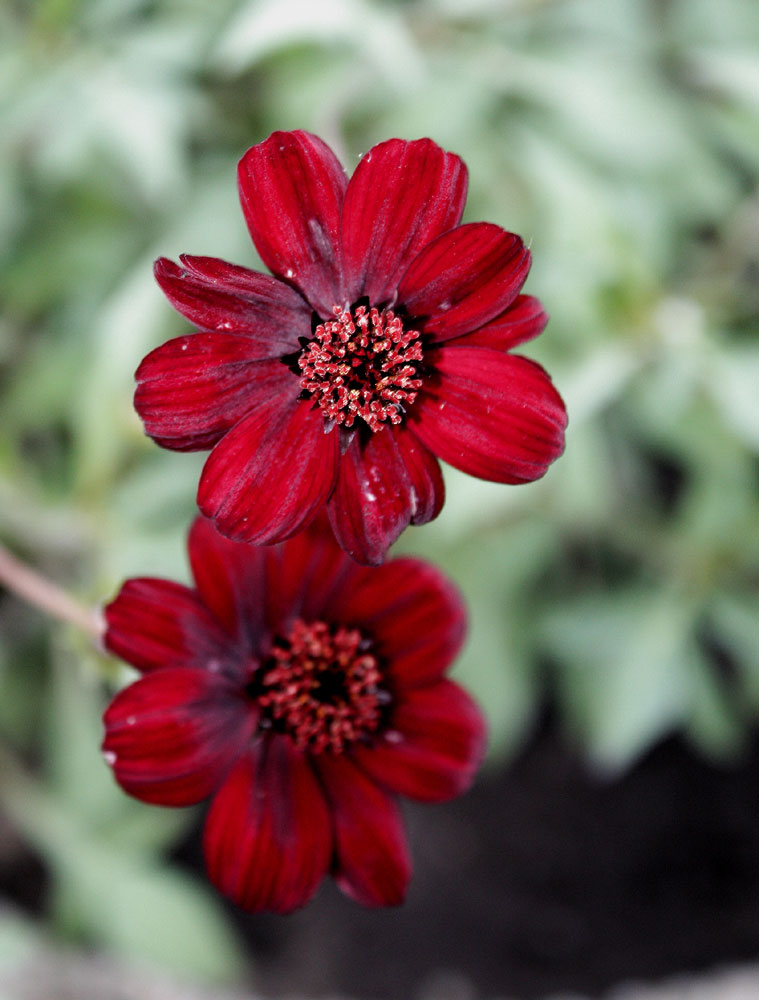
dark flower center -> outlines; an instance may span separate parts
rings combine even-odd
[[[334,306],[335,319],[319,324],[314,331],[314,338],[305,345],[297,363],[302,372],[301,385],[304,391],[315,399],[328,419],[351,428],[358,416],[375,432],[385,423],[399,424],[406,407],[412,403],[421,385],[420,366],[423,355],[419,330],[404,329],[402,321],[392,310],[371,308],[362,305],[349,310]]]
[[[380,724],[383,705],[389,701],[389,694],[379,687],[382,677],[377,658],[371,653],[371,642],[358,630],[341,626],[332,627],[323,622],[306,623],[298,618],[286,637],[275,640],[270,659],[261,667],[257,679],[255,697],[264,714],[263,721],[289,734],[298,747],[318,753],[326,751],[339,752],[348,744],[375,731]]]

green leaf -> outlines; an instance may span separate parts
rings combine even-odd
[[[40,937],[32,922],[24,919],[5,909],[0,914],[0,972],[13,969],[23,965],[30,961],[40,944]],[[1,1000],[12,1000],[6,994],[0,993]]]
[[[242,965],[237,941],[223,914],[220,897],[190,876],[130,849],[130,845],[105,837],[47,786],[26,775],[5,752],[0,757],[6,804],[11,819],[35,847],[45,855],[54,872],[52,891],[54,917],[60,931],[106,948],[130,960],[155,963],[189,978],[195,977],[218,982],[230,982],[238,977]]]
[[[546,647],[558,664],[558,690],[572,730],[585,742],[594,761],[605,770],[615,772],[627,766],[659,738],[683,722],[688,713],[692,666],[690,634],[694,611],[689,602],[674,595],[652,591],[631,591],[612,595],[598,594],[567,602],[561,610],[547,614],[544,627]]]
[[[728,427],[754,451],[759,452],[759,349],[741,349],[716,357],[709,371],[708,384],[711,393]]]
[[[242,969],[239,945],[222,912],[219,899],[184,873],[163,866],[139,864],[132,858],[112,852],[90,850],[79,854],[66,866],[60,903],[65,902],[69,920],[79,925],[89,938],[126,960],[156,963],[190,980],[199,979],[220,983],[229,983],[239,979]]]
[[[742,696],[753,711],[759,711],[759,614],[757,610],[759,603],[756,594],[723,593],[716,595],[711,609],[711,620],[721,643],[725,646],[734,660],[739,672],[739,680]]]

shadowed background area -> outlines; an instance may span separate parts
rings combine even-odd
[[[490,220],[525,237],[535,260],[525,290],[542,298],[553,319],[527,353],[548,368],[571,413],[566,453],[539,483],[514,488],[490,485],[445,469],[448,499],[437,522],[406,533],[396,549],[424,555],[457,580],[471,610],[471,635],[455,675],[482,701],[492,726],[491,756],[478,786],[459,803],[407,811],[417,874],[404,910],[367,914],[326,885],[310,908],[290,918],[245,917],[218,900],[202,877],[196,810],[163,811],[128,800],[115,786],[99,754],[101,708],[129,671],[90,650],[85,638],[47,622],[0,592],[0,931],[0,986],[22,966],[40,970],[39,993],[9,992],[10,1000],[52,996],[43,973],[50,947],[147,973],[134,994],[174,977],[195,988],[260,989],[271,995],[386,997],[426,1000],[601,994],[623,980],[661,977],[759,956],[759,838],[757,720],[759,712],[759,28],[754,0],[423,0],[383,3],[366,0],[193,0],[9,0],[0,17],[0,540],[90,603],[108,599],[129,574],[187,578],[183,541],[204,456],[163,452],[146,438],[132,406],[133,371],[150,348],[187,330],[152,280],[152,260],[188,251],[260,268],[237,202],[235,164],[244,150],[276,129],[305,128],[322,135],[352,171],[361,152],[388,136],[429,137],[465,158],[471,177],[465,221]]]

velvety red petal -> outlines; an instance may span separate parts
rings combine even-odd
[[[320,410],[314,410],[310,401],[292,400],[279,408],[261,406],[233,428],[216,446],[206,462],[199,485],[198,504],[203,514],[214,519],[218,530],[234,540],[267,545],[291,536],[306,526],[331,493],[337,474],[339,455],[339,441],[337,433],[325,433],[325,423]]]
[[[104,714],[105,734],[103,752],[119,783],[128,793],[146,802],[172,806],[190,805],[202,800],[214,791],[255,730],[258,716],[252,705],[234,691],[221,676],[203,671],[177,668],[157,671],[142,678],[117,694]]]
[[[548,320],[548,316],[539,300],[533,296],[519,295],[512,305],[493,320],[471,333],[447,341],[446,347],[485,347],[501,351],[507,351],[538,336],[544,330]]]
[[[466,631],[466,612],[458,591],[436,568],[416,559],[398,557],[375,569],[366,570],[353,590],[340,596],[333,604],[334,619],[359,628],[374,639],[378,655],[387,666],[394,688],[398,689],[427,684],[440,678],[458,653]]]
[[[147,671],[169,667],[191,667],[218,670],[221,666],[226,670],[235,655],[228,636],[211,616],[197,593],[182,585],[171,581],[151,578],[135,578],[126,581],[116,598],[105,607],[106,630],[104,640],[107,649],[140,670]]]
[[[200,517],[193,523],[189,538],[190,563],[200,595],[212,613],[232,635],[238,635],[244,648],[256,650],[262,631],[279,633],[296,617],[312,620],[322,619],[328,614],[335,595],[346,588],[350,590],[361,569],[337,544],[325,514],[317,516],[307,528],[285,542],[272,546],[255,546],[230,540],[221,535],[210,520]]]
[[[198,516],[190,529],[188,546],[191,569],[201,598],[212,614],[230,634],[237,637],[242,648],[252,651],[256,650],[263,626],[266,595],[266,586],[264,574],[265,549],[242,543],[234,542],[221,535],[210,520]]]
[[[291,287],[275,278],[214,258],[181,255],[181,266],[165,258],[158,259],[154,266],[156,280],[174,307],[193,324],[203,330],[244,335],[248,340],[248,358],[258,360],[279,357],[298,350],[298,336],[310,336],[311,311],[306,301]]]
[[[205,826],[204,847],[209,876],[216,886],[239,906],[250,911],[288,912],[305,904],[314,894],[329,865],[333,842],[329,815],[323,793],[306,757],[284,736],[271,736],[259,741],[240,761],[214,798]]]
[[[434,454],[460,470],[483,479],[506,483],[530,482],[544,475],[548,467],[563,451],[567,418],[564,404],[548,376],[539,365],[524,358],[483,348],[446,348],[427,352],[425,359],[437,373],[427,378],[410,414],[413,430]]]
[[[353,756],[362,769],[392,792],[423,801],[443,801],[459,795],[469,787],[484,754],[486,735],[486,726],[482,713],[467,693],[455,683],[444,680],[426,687],[403,693],[394,707],[389,728],[370,746],[355,745]]]
[[[313,758],[332,810],[336,855],[333,874],[338,885],[348,896],[367,906],[399,905],[403,901],[411,872],[411,865],[401,815],[396,803],[345,756],[323,754]]]
[[[327,520],[326,513],[322,511],[305,530],[279,545],[265,548],[266,589],[265,600],[268,623],[274,631],[285,621],[289,622],[298,617],[308,620],[328,620],[332,606],[340,593],[351,590],[363,571],[338,545]]]
[[[164,447],[176,450],[201,450],[211,447],[254,407],[291,389],[293,384],[293,375],[279,360],[257,361],[250,358],[249,339],[232,334],[198,333],[174,339],[154,350],[143,360],[136,373],[137,387],[133,403],[145,426],[146,433]]]
[[[411,263],[401,280],[397,299],[411,315],[424,318],[424,332],[438,342],[475,330],[501,313],[513,302],[526,278],[530,267],[530,254],[520,237],[490,223],[470,223],[453,229],[425,247]]]
[[[350,302],[366,294],[373,305],[393,298],[399,281],[408,265],[425,245],[460,221],[467,194],[467,169],[459,157],[442,149],[428,138],[409,142],[392,138],[372,148],[360,161],[350,181],[345,199],[342,224],[343,260],[346,291]]]
[[[333,306],[343,303],[340,267],[339,238],[340,217],[347,180],[342,166],[327,145],[320,138],[303,131],[273,133],[268,139],[246,151],[238,166],[238,184],[242,207],[250,233],[262,259],[272,272],[296,286],[322,317],[331,317]]]
[[[356,434],[342,458],[336,487],[328,505],[329,516],[336,537],[344,549],[356,560],[365,564],[376,565],[382,562],[388,549],[410,523],[422,525],[438,515],[444,500],[444,485],[439,465],[435,457],[408,431],[387,427],[363,440]]]

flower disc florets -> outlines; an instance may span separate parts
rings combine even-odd
[[[389,700],[387,693],[379,688],[382,677],[377,659],[371,652],[371,642],[358,630],[340,626],[332,628],[324,622],[307,623],[299,619],[294,623],[287,637],[275,640],[270,661],[262,668],[257,703],[264,711],[263,722],[286,731],[299,748],[318,753],[325,751],[341,752],[346,745],[375,731],[380,723],[381,705]]]
[[[358,416],[375,432],[385,423],[399,424],[406,407],[413,402],[422,383],[419,366],[423,356],[419,331],[404,328],[403,322],[392,310],[371,308],[361,305],[352,311],[334,306],[335,319],[317,325],[313,338],[304,348],[298,362],[302,374],[301,385],[303,390],[315,399],[327,418],[351,428]]]

